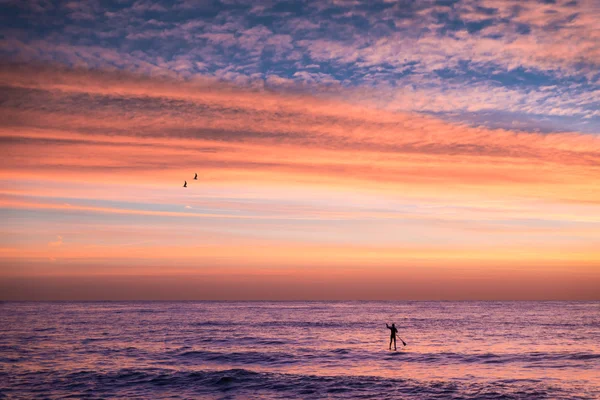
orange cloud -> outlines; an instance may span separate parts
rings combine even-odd
[[[62,70],[47,70],[35,75],[4,68],[0,81],[22,91],[29,106],[4,107],[1,111],[8,121],[0,131],[4,138],[6,157],[4,173],[28,174],[41,167],[55,175],[60,171],[81,176],[92,174],[103,175],[120,170],[130,172],[117,178],[147,181],[149,174],[165,174],[187,168],[200,168],[223,179],[228,175],[242,174],[244,179],[282,180],[288,175],[315,182],[348,181],[431,188],[440,184],[457,185],[463,190],[497,190],[524,195],[597,201],[596,192],[588,190],[598,185],[596,170],[600,157],[600,139],[594,136],[571,133],[555,134],[520,133],[455,125],[428,117],[389,112],[347,104],[339,100],[249,91],[203,82],[154,80],[117,73],[70,72]],[[50,94],[56,103],[52,112],[43,111],[40,100]],[[126,102],[128,110],[103,105],[117,102]],[[95,100],[72,102],[79,92]],[[34,157],[25,156],[41,146],[48,150]]]
[[[63,243],[63,237],[59,235],[57,236],[57,241],[50,242],[49,241],[48,246],[53,247],[58,247],[62,245]]]
[[[474,128],[420,115],[381,110],[371,106],[352,104],[338,97],[315,97],[300,93],[278,93],[238,88],[209,81],[141,77],[125,73],[26,67],[18,68],[0,68],[0,84],[13,93],[0,109],[0,139],[2,146],[0,205],[7,219],[29,221],[23,228],[18,222],[1,229],[0,273],[6,277],[53,275],[119,275],[122,265],[137,266],[122,273],[133,276],[202,274],[215,267],[215,276],[227,276],[220,268],[251,274],[254,282],[277,273],[277,267],[293,269],[289,279],[320,279],[331,284],[338,273],[348,277],[350,287],[372,273],[379,276],[403,270],[423,283],[434,268],[442,268],[438,279],[450,281],[452,272],[463,268],[465,280],[498,269],[499,280],[508,281],[514,268],[533,274],[553,271],[555,282],[574,273],[580,281],[598,281],[600,214],[600,137],[573,133],[545,134]],[[58,232],[71,240],[47,242],[48,232]],[[331,275],[322,276],[319,268],[332,270]],[[60,246],[60,259],[53,253]],[[180,188],[186,178],[189,188]]]

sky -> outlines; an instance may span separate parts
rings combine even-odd
[[[600,300],[600,0],[553,1],[471,0],[376,1],[340,0],[306,1],[206,0],[23,1],[0,0],[0,275],[0,300]]]

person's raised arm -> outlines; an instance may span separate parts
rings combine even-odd
[[[386,327],[391,330],[392,329],[386,322]]]

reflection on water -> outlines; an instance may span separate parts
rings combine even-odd
[[[47,396],[154,397],[240,397],[257,396],[262,398],[361,397],[400,396],[406,398],[575,398],[595,398],[600,396],[600,302],[198,302],[144,302],[140,303],[5,303],[0,306],[0,395],[23,397]],[[399,329],[399,335],[409,346],[398,348],[398,352],[388,351],[389,331],[384,324],[394,322]]]

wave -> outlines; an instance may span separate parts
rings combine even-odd
[[[4,394],[10,397],[13,392],[21,395],[35,397],[52,387],[52,397],[74,396],[89,397],[165,397],[169,396],[184,397],[222,397],[224,393],[242,398],[257,396],[264,398],[345,398],[349,395],[360,398],[382,398],[390,397],[418,399],[440,398],[449,399],[509,399],[570,397],[564,389],[547,385],[535,380],[515,380],[486,383],[470,383],[441,380],[435,381],[425,381],[367,376],[327,376],[257,372],[249,369],[186,371],[155,368],[142,369],[125,369],[109,372],[85,370],[70,373],[50,370],[24,373],[11,377],[11,387],[6,388]]]
[[[196,327],[201,327],[220,326],[237,326],[242,324],[228,321],[208,320],[207,321],[197,322],[192,323],[189,325]]]
[[[408,362],[414,362],[440,364],[486,364],[531,363],[533,367],[538,362],[543,361],[545,366],[553,362],[576,361],[583,361],[600,360],[600,354],[579,352],[575,353],[569,353],[561,352],[557,353],[547,352],[514,353],[502,354],[486,353],[478,354],[441,352],[439,353],[405,353],[404,360]],[[392,353],[386,357],[391,357],[395,353]],[[558,367],[563,366],[560,363]]]
[[[257,364],[264,365],[279,363],[288,365],[297,362],[297,358],[293,354],[281,352],[262,352],[254,351],[225,353],[223,352],[203,351],[196,350],[194,351],[187,351],[176,355],[180,358],[185,359],[190,359],[195,362],[203,361],[208,362],[214,362],[226,364],[247,364],[252,365]]]
[[[253,324],[253,326],[260,328],[270,328],[268,329],[284,327],[285,328],[330,328],[348,330],[348,321],[286,321],[272,320],[270,321],[266,321]],[[373,326],[373,323],[362,321],[352,323],[352,328],[355,329],[369,328]],[[384,325],[382,329],[385,329]]]
[[[271,365],[276,364],[287,365],[301,363],[319,363],[326,364],[337,361],[350,360],[358,363],[362,360],[392,362],[400,358],[403,363],[415,363],[440,365],[483,364],[481,365],[518,363],[530,368],[555,366],[560,368],[574,363],[584,368],[588,362],[590,367],[599,367],[600,354],[579,352],[575,353],[559,353],[537,352],[518,354],[499,354],[489,353],[475,354],[446,352],[432,353],[422,353],[406,351],[392,352],[372,352],[342,348],[321,350],[297,348],[294,352],[274,351],[236,351],[230,352],[206,350],[194,350],[188,347],[184,347],[170,352],[171,356],[176,358],[178,362],[208,362],[226,365]]]
[[[497,307],[479,303],[317,303],[206,303],[10,304],[3,307],[0,347],[0,398],[301,398],[474,398],[600,398],[600,381],[594,371],[600,370],[600,359],[597,310],[599,302],[589,304],[505,303]],[[397,352],[387,351],[387,331],[381,321],[390,320],[399,314],[414,318],[395,318],[409,344]]]

